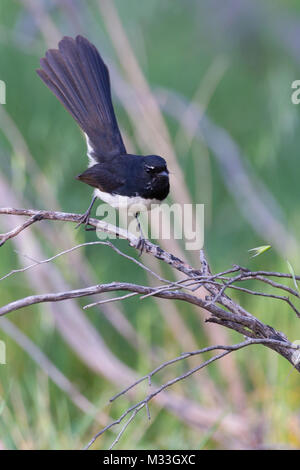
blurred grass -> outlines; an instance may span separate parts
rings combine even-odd
[[[300,110],[290,102],[291,82],[300,77],[300,63],[279,34],[281,25],[288,34],[289,24],[298,26],[296,38],[300,39],[300,8],[298,2],[261,2],[243,1],[239,14],[231,1],[220,9],[213,8],[215,2],[195,0],[184,4],[178,0],[123,1],[118,0],[115,4],[132,47],[151,88],[159,86],[176,92],[192,100],[213,63],[223,57],[228,65],[207,104],[204,90],[198,99],[207,106],[207,113],[211,120],[226,130],[238,144],[254,172],[274,196],[282,209],[281,221],[298,239],[300,231],[299,212],[299,147]],[[86,165],[85,144],[74,122],[35,74],[39,59],[48,47],[27,2],[3,0],[0,4],[0,78],[7,83],[7,103],[4,108],[22,135],[35,162],[39,183],[39,171],[45,176],[57,205],[50,208],[78,212],[85,210],[91,191],[73,179]],[[7,343],[7,366],[0,366],[0,444],[6,448],[81,448],[101,426],[75,406],[70,397],[49,380],[45,372],[7,335],[0,330],[0,338]],[[283,245],[282,252],[271,250],[255,259],[250,259],[247,249],[270,242],[258,235],[249,221],[241,214],[225,184],[217,162],[212,153],[196,140],[186,149],[177,121],[164,115],[193,202],[205,203],[209,221],[206,225],[205,246],[215,272],[238,263],[254,269],[266,269],[288,272]],[[265,348],[253,347],[236,353],[235,359],[246,396],[243,410],[238,408],[229,395],[227,384],[215,363],[206,373],[225,398],[219,419],[231,411],[251,421],[250,416],[264,416],[258,441],[261,446],[300,448],[299,377],[284,360]],[[99,410],[116,419],[132,402],[123,397],[112,406],[107,406],[108,398],[122,389],[88,367],[56,329],[50,306],[37,306],[11,314],[10,318],[48,357]],[[85,312],[88,321],[99,331],[107,346],[115,356],[142,375],[160,363],[180,353],[182,349],[159,305],[152,299],[141,302],[134,297],[118,306],[154,355],[146,354],[144,349],[130,343],[114,328],[108,316],[95,309]],[[145,414],[138,415],[121,440],[117,448],[166,448],[170,449],[235,447],[231,439],[214,437],[220,425],[217,419],[212,427],[195,428],[159,406],[151,404],[152,420],[148,423]],[[95,0],[88,2],[59,2],[40,1],[62,35],[82,33],[95,42],[107,60],[118,66],[118,60]],[[0,122],[0,170],[11,188],[28,207],[47,208],[32,180],[32,169],[22,150],[14,148]],[[83,270],[88,270],[96,283],[123,279],[134,282],[148,282],[144,273],[134,265],[103,247],[90,247],[81,251],[86,263]],[[235,292],[234,297],[263,321],[282,331],[293,341],[299,338],[299,324],[293,312],[276,300],[250,297]],[[0,283],[1,304],[34,293],[33,285],[25,275],[18,274]],[[199,317],[192,308],[177,304],[180,315],[199,348],[210,343],[203,329],[203,316]],[[209,399],[200,377],[174,387],[176,391],[209,409]],[[73,288],[83,284],[81,273],[72,254],[54,262],[65,279]],[[50,241],[37,231],[33,232],[46,257],[61,251],[62,238],[56,238],[61,227],[55,227]],[[1,276],[25,261],[14,252],[14,245],[8,242],[1,250]],[[120,124],[138,149],[140,145],[126,110],[114,99]],[[109,431],[97,443],[97,448],[108,448],[114,438]],[[300,273],[300,257],[296,250],[289,259],[296,273]],[[94,235],[81,232],[72,234],[78,243],[94,239]],[[181,364],[163,377],[169,378],[188,365]],[[131,253],[124,242],[117,240],[116,245]],[[241,336],[231,333],[230,341],[239,341]],[[137,398],[142,398],[147,388],[142,386]],[[7,200],[1,200],[2,207],[8,205]]]

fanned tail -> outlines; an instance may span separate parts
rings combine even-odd
[[[57,49],[49,49],[40,62],[41,68],[36,71],[43,81],[62,103],[88,137],[90,156],[100,162],[115,155],[126,154],[126,150],[118,127],[111,99],[110,83],[108,70],[95,46],[82,36],[77,36],[75,40],[69,37],[64,37],[60,42]]]

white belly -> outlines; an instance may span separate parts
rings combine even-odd
[[[114,195],[104,192],[103,192],[98,189],[94,189],[94,195],[99,198],[113,207],[117,209],[127,209],[128,212],[134,215],[139,212],[147,211],[152,209],[152,205],[160,204],[160,201],[156,199],[145,199],[139,196],[133,197]]]

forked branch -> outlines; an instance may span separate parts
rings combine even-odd
[[[236,265],[220,273],[212,273],[203,250],[200,251],[201,269],[196,269],[184,261],[147,240],[145,244],[145,252],[164,262],[185,275],[180,281],[174,281],[163,278],[140,261],[123,252],[109,241],[98,241],[81,244],[59,253],[45,260],[39,261],[34,260],[31,265],[21,269],[16,269],[0,278],[0,282],[8,277],[51,261],[58,257],[85,246],[96,245],[105,245],[152,275],[159,283],[156,288],[122,281],[85,287],[68,291],[34,295],[15,300],[0,308],[0,316],[31,305],[47,302],[57,302],[76,298],[89,297],[108,292],[125,292],[125,294],[87,304],[84,308],[90,308],[103,302],[122,300],[132,296],[139,296],[141,300],[152,296],[164,299],[177,300],[195,305],[208,313],[207,322],[218,324],[241,333],[245,338],[244,342],[231,346],[210,346],[197,351],[189,352],[164,363],[113,397],[111,402],[145,380],[148,379],[150,386],[152,377],[164,368],[189,357],[217,350],[223,350],[184,374],[156,387],[144,399],[129,408],[116,420],[97,433],[86,447],[87,448],[104,432],[122,421],[129,415],[129,419],[125,423],[113,444],[116,444],[127,427],[141,409],[145,408],[150,418],[148,403],[161,392],[179,381],[187,378],[213,362],[232,352],[248,346],[260,344],[273,350],[289,361],[296,370],[300,372],[300,356],[299,347],[291,343],[283,333],[259,320],[259,312],[253,315],[227,295],[229,290],[237,290],[247,294],[267,297],[285,302],[299,318],[300,313],[295,304],[300,298],[297,283],[300,277],[285,273],[262,271],[251,271],[246,268]],[[38,211],[26,209],[0,208],[0,215],[13,215],[29,217],[26,221],[9,232],[0,235],[0,247],[32,225],[43,220],[78,223],[80,219],[79,214],[50,211]],[[96,219],[91,218],[89,222],[92,228],[127,240],[132,247],[138,248],[138,238],[126,230]],[[242,287],[243,281],[258,281],[263,285],[269,285],[274,291],[270,293]],[[295,288],[281,282],[292,280]],[[202,288],[205,295],[199,296],[197,290]],[[283,291],[284,295],[276,292]]]

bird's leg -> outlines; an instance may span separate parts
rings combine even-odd
[[[86,229],[87,229],[87,224],[88,226],[90,214],[95,201],[98,198],[95,196],[94,195],[90,205],[89,206],[86,212],[80,217],[80,221],[79,222],[76,226],[75,228],[77,229],[80,225],[84,224]]]
[[[138,243],[136,247],[140,252],[139,256],[141,256],[144,250],[146,241],[143,234],[140,223],[139,218],[139,213],[138,211],[135,215],[136,221],[137,219],[137,224],[140,235]]]

